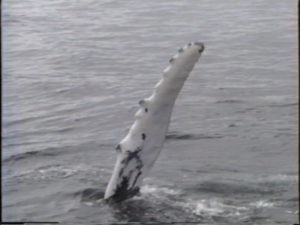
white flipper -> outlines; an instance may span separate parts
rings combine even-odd
[[[162,148],[168,128],[174,103],[185,81],[204,49],[204,44],[197,42],[186,45],[183,49],[180,49],[178,54],[170,59],[170,65],[164,70],[163,77],[155,87],[153,94],[150,97],[139,102],[140,108],[135,115],[136,120],[131,127],[127,135],[116,148],[117,152],[117,159],[113,173],[106,190],[104,199],[115,201],[122,201],[137,194],[144,178],[157,158]]]

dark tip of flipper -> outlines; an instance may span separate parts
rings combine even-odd
[[[199,53],[202,53],[204,51],[205,47],[203,43],[199,42],[194,42],[194,45],[196,45],[200,47],[199,51],[198,49]]]
[[[142,133],[142,140],[145,140],[146,138],[146,134],[144,133]]]
[[[143,100],[141,100],[138,102],[140,106],[144,106],[145,104],[145,100],[141,99]]]
[[[184,51],[183,48],[181,48],[177,51],[180,53]]]
[[[169,63],[172,63],[174,60],[173,56],[169,61]]]

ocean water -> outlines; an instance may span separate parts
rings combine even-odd
[[[129,1],[103,0],[70,1],[8,0],[2,2],[2,41],[3,47],[2,90],[2,212],[4,221],[58,221],[63,223],[108,224],[116,222],[195,222],[213,224],[274,224],[292,224],[298,221],[298,63],[297,22],[297,0],[253,0],[249,1],[235,0],[222,1],[218,0]],[[114,148],[127,132],[134,119],[133,115],[138,108],[138,101],[150,95],[169,59],[181,47],[191,41],[205,42],[205,51],[186,83],[176,102],[165,144],[161,154],[144,183],[140,195],[115,207],[107,206],[102,199],[116,159]]]

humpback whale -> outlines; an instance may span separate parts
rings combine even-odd
[[[168,128],[173,107],[176,99],[185,81],[204,50],[204,44],[200,42],[192,42],[179,49],[177,54],[169,60],[169,66],[164,70],[162,79],[157,83],[151,96],[150,97],[139,101],[140,108],[135,115],[135,120],[128,133],[116,147],[117,158],[113,172],[105,192],[104,199],[108,202],[121,202],[138,194],[143,180],[147,175],[157,158],[162,148]]]

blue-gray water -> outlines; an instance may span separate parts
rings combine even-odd
[[[3,77],[3,116],[2,173],[3,221],[54,221],[94,223],[105,223],[135,221],[198,221],[202,223],[232,223],[244,222],[260,224],[273,223],[296,223],[298,216],[297,169],[298,149],[298,89],[297,1],[267,0],[236,1],[202,0],[144,1],[132,0],[124,1],[108,0],[98,1],[94,0],[74,1],[7,0],[3,2]],[[183,89],[176,103],[164,149],[142,188],[142,195],[125,202],[119,207],[113,208],[103,203],[102,198],[115,161],[115,145],[123,138],[132,122],[140,99],[148,97],[168,63],[168,59],[181,47],[191,41],[205,42],[206,49]]]

